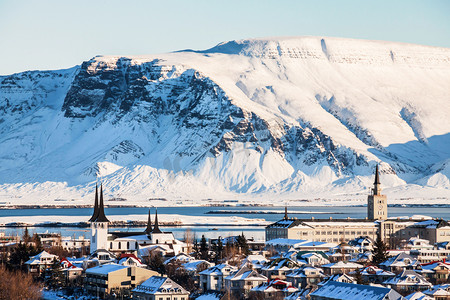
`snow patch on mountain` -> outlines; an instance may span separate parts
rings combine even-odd
[[[89,199],[96,177],[101,177],[110,196],[139,202],[154,198],[181,199],[274,199],[290,199],[326,197],[365,197],[371,184],[374,166],[379,163],[386,191],[397,197],[450,197],[448,162],[450,158],[450,108],[448,104],[448,87],[450,83],[450,49],[398,43],[315,37],[293,37],[232,41],[223,43],[204,51],[182,51],[166,54],[130,57],[98,56],[69,70],[27,72],[0,77],[0,201],[17,204],[66,199]]]

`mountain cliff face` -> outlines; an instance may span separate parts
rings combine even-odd
[[[394,192],[409,196],[449,197],[450,191],[449,172],[450,148],[450,49],[395,43],[328,38],[302,37],[235,41],[224,43],[205,51],[188,51],[140,57],[99,56],[68,70],[27,72],[0,77],[0,200],[11,204],[58,200],[77,203],[91,192],[96,177],[101,176],[110,197],[120,197],[139,202],[152,198],[184,199],[269,198],[276,196],[289,199],[366,193],[376,164],[380,164],[383,184]]]

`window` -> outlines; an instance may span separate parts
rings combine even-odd
[[[130,249],[130,242],[127,242],[127,249]]]

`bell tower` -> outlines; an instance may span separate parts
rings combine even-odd
[[[107,246],[108,227],[109,221],[106,217],[104,211],[104,206],[102,184],[100,190],[100,201],[98,201],[98,190],[96,185],[95,201],[94,210],[92,217],[88,220],[91,222],[91,231],[90,252],[92,253],[99,249],[103,249],[108,250]]]
[[[367,209],[367,213],[368,219],[373,220],[387,220],[387,199],[386,195],[381,195],[381,186],[379,178],[379,174],[378,165],[376,166],[375,175],[374,186],[371,190],[371,194],[368,197]]]

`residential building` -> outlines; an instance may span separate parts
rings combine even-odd
[[[168,277],[152,276],[143,282],[132,290],[133,299],[144,300],[188,300],[190,293],[178,284]]]
[[[249,291],[254,287],[259,285],[264,282],[265,282],[269,279],[263,275],[259,274],[256,270],[253,270],[247,267],[242,267],[242,268],[226,277],[225,280],[225,287],[227,291],[234,293],[248,295]]]
[[[292,269],[301,267],[300,266],[300,264],[288,258],[278,258],[269,263],[265,266],[261,268],[261,273],[265,276],[270,279],[284,279],[286,278],[286,274],[290,273]]]
[[[413,270],[405,270],[394,277],[389,279],[382,284],[394,289],[400,293],[405,294],[405,295],[416,291],[423,291],[429,289],[433,285],[427,281],[425,277],[419,274]]]
[[[331,281],[310,294],[310,300],[348,300],[352,299],[379,300],[399,300],[404,299],[399,293],[392,289],[383,287],[363,285],[348,283],[341,282]]]
[[[229,276],[232,272],[236,272],[237,268],[224,263],[218,265],[211,267],[199,273],[200,277],[200,286],[203,291],[225,291],[225,277]]]
[[[418,261],[409,255],[403,252],[393,257],[392,257],[381,263],[379,266],[384,269],[396,273],[402,272],[404,270],[410,270],[414,269],[419,265]]]
[[[29,260],[24,264],[27,265],[28,271],[28,272],[38,276],[39,275],[47,269],[49,269],[53,263],[59,259],[58,256],[49,253],[45,251],[43,251],[35,256],[31,256]]]
[[[347,274],[356,270],[359,269],[363,268],[363,266],[359,264],[351,262],[338,261],[340,262],[327,264],[320,266],[323,268],[325,275],[343,274]]]
[[[298,289],[292,286],[290,282],[278,279],[275,279],[268,282],[263,283],[251,289],[250,294],[250,299],[262,299],[266,300],[279,299],[284,297],[297,291]]]
[[[322,281],[325,276],[322,269],[317,267],[304,266],[298,269],[293,269],[291,273],[286,274],[286,281],[289,281],[295,287],[300,288],[304,288],[317,285],[318,283]]]
[[[152,276],[157,275],[157,272],[150,270],[133,266],[125,266],[113,263],[110,263],[91,268],[86,270],[85,287],[87,291],[93,295],[98,295],[103,298],[115,291],[126,290],[132,289]]]

